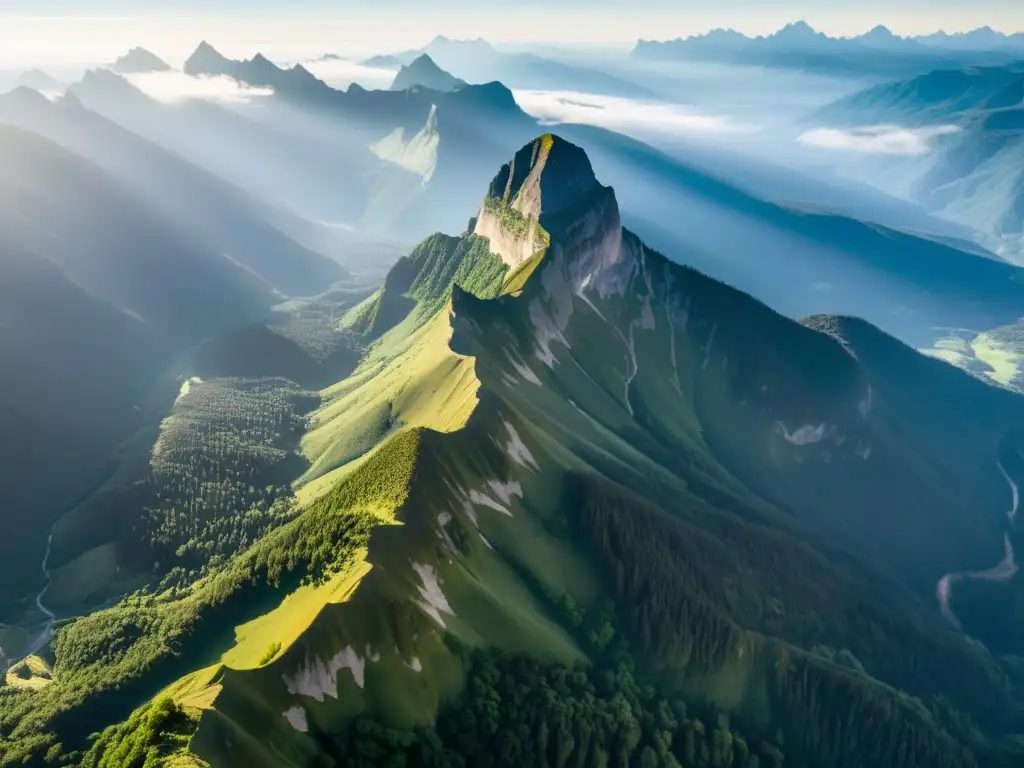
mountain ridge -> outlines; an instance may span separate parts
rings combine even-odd
[[[410,64],[415,59],[424,54],[429,55],[437,65],[471,83],[499,81],[514,89],[576,90],[581,92],[604,93],[635,98],[651,98],[654,94],[646,88],[623,77],[579,64],[570,64],[529,53],[511,53],[500,50],[484,39],[458,40],[439,35],[422,47],[390,54],[374,56],[362,61],[365,65],[391,68]]]
[[[953,44],[959,38],[932,36],[898,36],[881,24],[862,34],[848,37],[834,37],[818,32],[804,21],[790,23],[770,34],[751,37],[731,30],[713,30],[707,33],[669,40],[638,40],[632,52],[633,57],[668,60],[704,59],[731,63],[826,71],[842,75],[875,75],[889,77],[905,76],[944,66],[999,65],[1024,55],[1024,43],[1017,48],[1012,43],[1018,36],[1001,38],[1005,44],[995,44],[991,38],[988,45],[974,47]],[[964,39],[978,39],[968,33]]]
[[[998,504],[1005,485],[994,462],[1008,424],[1024,423],[1021,399],[916,353],[861,321],[817,317],[798,325],[742,293],[650,250],[622,225],[615,193],[598,182],[585,152],[562,139],[546,134],[521,148],[488,185],[476,222],[494,216],[516,254],[540,246],[528,259],[501,257],[480,234],[432,237],[394,269],[385,286],[344,321],[377,339],[353,377],[328,390],[303,446],[311,458],[310,482],[337,477],[305,512],[258,547],[262,551],[327,525],[356,526],[373,509],[367,537],[334,546],[332,566],[312,569],[311,612],[263,664],[255,623],[229,643],[216,665],[187,675],[167,690],[203,709],[191,747],[212,763],[270,765],[261,744],[272,740],[278,764],[306,766],[318,752],[336,760],[357,760],[377,732],[411,734],[374,747],[389,756],[420,754],[427,738],[464,756],[495,755],[499,742],[464,722],[460,742],[440,726],[480,654],[523,653],[555,669],[603,669],[616,654],[633,653],[638,680],[656,681],[661,695],[689,701],[688,718],[730,717],[728,743],[750,745],[769,764],[935,766],[1011,765],[974,727],[1009,733],[1022,717],[998,662],[947,625],[933,602],[935,580],[962,562],[998,549],[1006,522]],[[501,766],[533,761],[555,745],[512,740]],[[613,750],[616,727],[592,743],[564,747],[581,760]],[[938,522],[947,534],[920,548],[920,528]],[[687,740],[669,738],[668,749],[689,767]],[[654,738],[641,722],[627,758]],[[866,746],[854,737],[870,721],[879,737]],[[824,707],[839,719],[811,733]],[[260,627],[294,610],[284,599]],[[918,388],[925,381],[936,387],[927,399]],[[357,712],[364,725],[345,730]]]

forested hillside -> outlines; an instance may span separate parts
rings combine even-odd
[[[271,376],[190,380],[151,444],[141,515],[123,517],[121,552],[145,585],[113,605],[55,625],[54,641],[8,675],[0,691],[0,764],[133,766],[201,760],[213,766],[621,766],[631,768],[1011,768],[1023,760],[1024,702],[1011,625],[978,618],[978,607],[1017,589],[998,566],[1016,539],[1010,495],[1020,474],[1024,403],[1018,395],[918,353],[863,321],[838,316],[792,321],[745,294],[658,254],[622,225],[616,192],[600,183],[584,150],[550,133],[527,144],[493,177],[464,233],[431,236],[395,265],[377,292],[350,307],[327,337],[356,362],[321,390]],[[276,334],[253,333],[251,350],[267,344],[282,363],[295,359]]]

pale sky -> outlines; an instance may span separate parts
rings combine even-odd
[[[88,64],[108,61],[133,45],[142,45],[173,62],[183,60],[203,37],[231,56],[248,56],[258,51],[281,60],[300,60],[328,52],[362,56],[420,46],[438,33],[457,38],[483,37],[496,42],[631,44],[638,38],[662,39],[699,33],[715,27],[731,27],[750,34],[766,34],[793,20],[802,19],[830,35],[853,35],[881,23],[902,34],[928,33],[940,28],[953,32],[988,25],[1008,32],[1024,30],[1024,0],[793,0],[789,3],[761,0],[470,0],[0,0],[0,67]]]

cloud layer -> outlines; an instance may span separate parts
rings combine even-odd
[[[396,70],[381,68],[369,67],[350,60],[342,59],[321,59],[317,60],[302,62],[305,68],[332,87],[339,89],[345,89],[354,82],[368,89],[384,89],[389,88],[397,74]]]
[[[514,93],[516,101],[523,110],[545,124],[574,123],[594,125],[633,135],[667,134],[712,135],[737,132],[743,129],[725,116],[702,114],[687,106],[664,102],[640,100],[568,91],[551,91],[519,90]]]
[[[863,153],[910,156],[926,154],[934,147],[934,138],[959,132],[960,128],[953,125],[932,126],[921,128],[908,128],[892,125],[877,125],[845,130],[833,128],[817,128],[801,134],[797,140],[802,144],[827,149],[859,152]]]
[[[273,95],[273,89],[251,87],[226,76],[215,76],[192,77],[178,71],[133,74],[125,76],[133,85],[151,97],[164,102],[176,102],[188,100],[202,100],[226,103],[246,103],[258,98]]]

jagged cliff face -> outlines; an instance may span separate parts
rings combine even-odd
[[[849,765],[974,766],[979,764],[898,689],[927,702],[941,697],[997,735],[1016,727],[1009,682],[994,659],[947,625],[933,599],[935,579],[1003,550],[1002,527],[993,527],[1006,482],[996,473],[996,453],[1006,424],[1024,422],[1018,401],[915,353],[864,324],[815,320],[809,327],[780,316],[750,297],[670,261],[622,228],[615,193],[597,182],[582,149],[547,135],[521,149],[493,180],[472,234],[425,243],[374,300],[396,312],[360,374],[336,388],[339,396],[316,421],[381,403],[384,436],[349,482],[391,475],[395,445],[414,446],[402,497],[375,513],[403,525],[382,525],[370,538],[363,573],[344,602],[327,604],[308,628],[266,669],[230,672],[194,743],[212,760],[253,711],[279,713],[265,723],[290,765],[307,765],[314,731],[329,732],[357,712],[402,725],[431,723],[441,701],[457,693],[452,637],[468,647],[510,649],[569,664],[597,659],[596,649],[558,610],[567,601],[585,613],[613,599],[617,633],[667,692],[735,716],[768,738],[781,729],[790,753],[812,765],[845,765],[834,756],[865,753],[858,734],[881,729],[887,737]],[[929,400],[925,419],[915,409],[915,392],[930,385],[948,388],[957,396]]]
[[[542,257],[523,299],[505,310],[510,314],[527,311],[536,348],[523,354],[554,370],[560,354],[574,355],[566,334],[575,315],[582,325],[598,321],[591,332],[608,336],[609,348],[625,356],[623,406],[630,411],[630,383],[637,373],[637,335],[644,330],[656,336],[666,329],[672,338],[695,333],[702,324],[708,327],[700,371],[707,371],[712,358],[720,355],[714,344],[720,327],[738,335],[746,332],[743,321],[718,310],[705,297],[689,295],[696,276],[647,248],[638,238],[623,229],[615,193],[597,182],[586,155],[572,144],[546,136],[521,150],[493,181],[486,200],[507,201],[507,209],[520,213],[544,235]],[[848,351],[816,334],[803,334],[814,344],[823,347],[842,378],[844,405],[839,411],[822,405],[836,393],[817,393],[808,364],[787,372],[789,378],[774,385],[758,382],[753,391],[740,394],[743,404],[761,408],[776,435],[797,446],[844,441],[857,431],[870,410],[871,392],[866,378]],[[485,202],[474,230],[477,235],[491,238],[491,248],[513,269],[537,253],[538,240],[510,232],[498,214],[490,213]],[[741,381],[750,365],[725,353],[720,363],[724,377],[738,390],[747,385]],[[786,399],[786,388],[810,392],[801,404]],[[670,374],[677,378],[675,341],[669,345]],[[849,422],[848,426],[829,423],[829,419]],[[707,279],[708,288],[720,286]],[[720,347],[730,343],[720,337]],[[661,359],[654,366],[665,369]],[[821,401],[816,415],[814,401]]]
[[[477,219],[475,233],[490,240],[493,251],[501,256],[505,263],[514,268],[527,261],[548,245],[549,238],[541,223],[541,217],[555,218],[569,209],[580,207],[592,192],[601,188],[583,151],[574,145],[555,140],[551,135],[545,135],[520,150],[510,162],[505,165],[491,183]],[[546,172],[550,164],[555,170]]]

